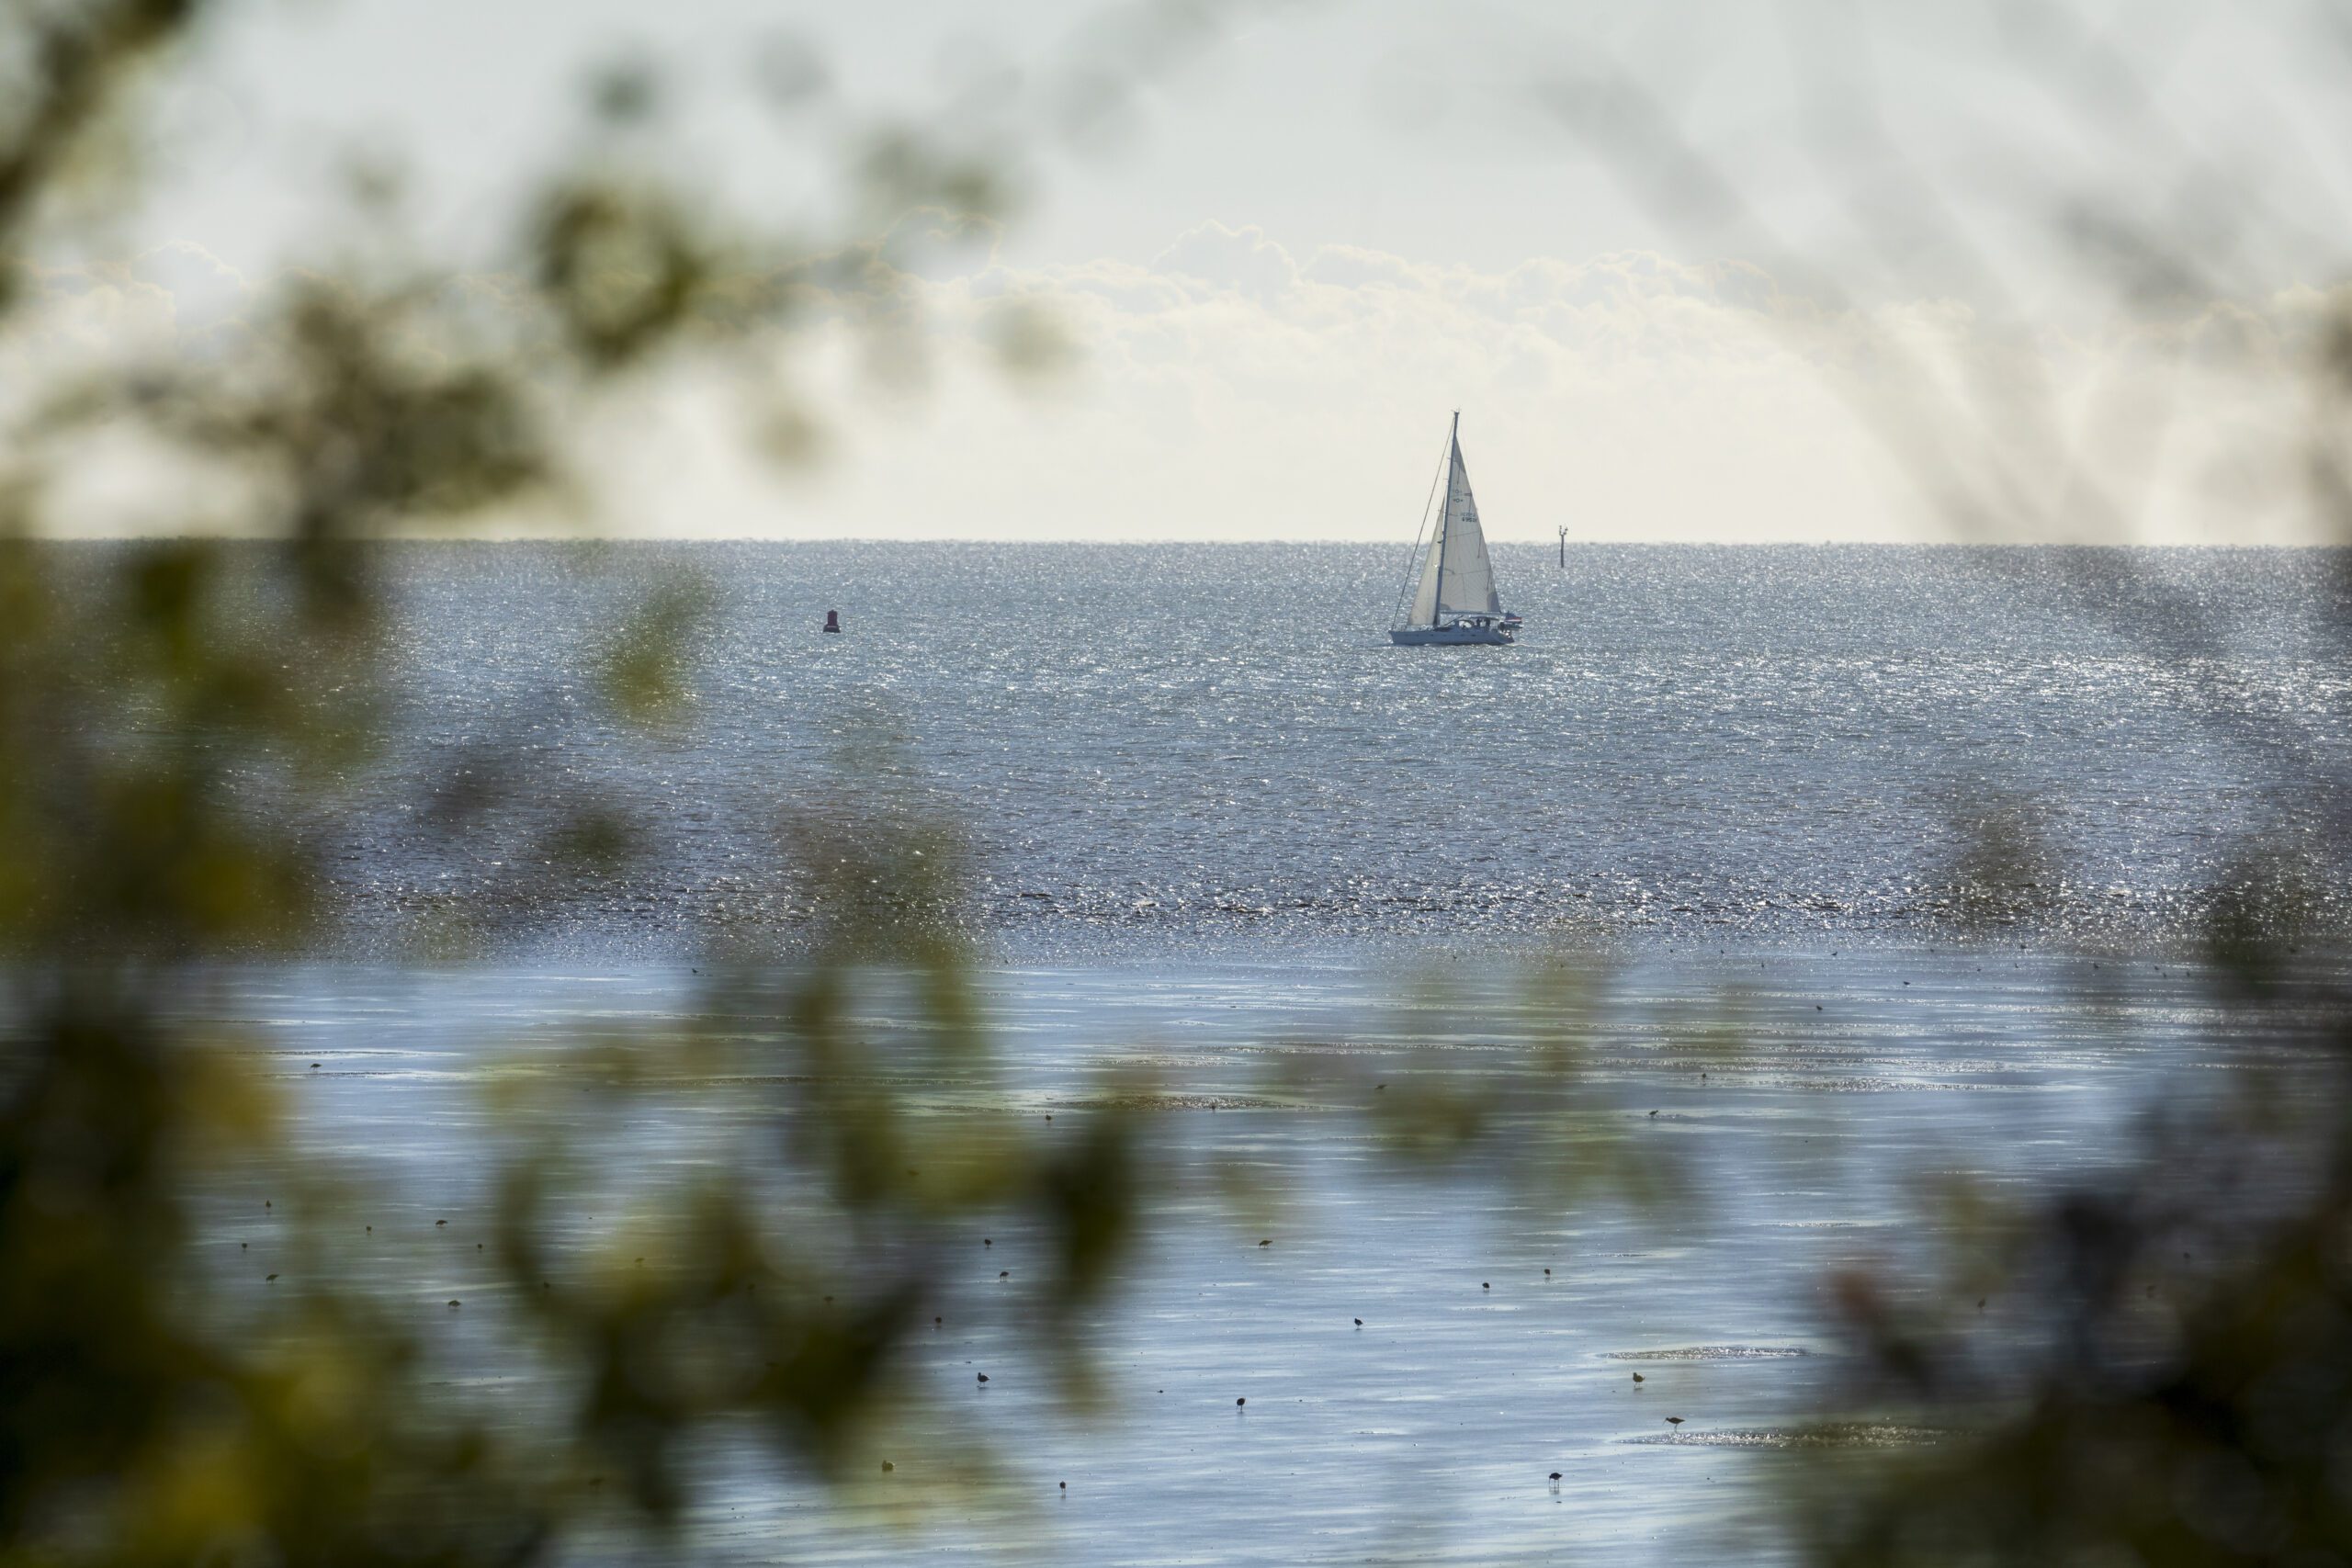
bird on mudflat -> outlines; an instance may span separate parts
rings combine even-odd
[[[989,1377],[985,1372],[978,1374],[978,1382],[981,1384],[987,1384],[989,1381]]]
[[[1555,1482],[1562,1479],[1562,1472],[1554,1472],[1549,1474],[1549,1480]]]
[[[1363,1321],[1360,1317],[1353,1320],[1356,1326],[1360,1327],[1363,1325]]]
[[[1271,1238],[1262,1239],[1257,1244],[1261,1247],[1271,1247]]]
[[[1246,1396],[1241,1397],[1238,1397],[1236,1403],[1238,1408],[1246,1405]]]
[[[1638,1384],[1645,1382],[1645,1375],[1636,1371],[1632,1374],[1632,1378],[1633,1382]]]
[[[1684,1418],[1669,1416],[1666,1418],[1667,1423],[1672,1426],[1678,1427],[1684,1423]]]

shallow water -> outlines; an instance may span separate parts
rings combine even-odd
[[[940,1327],[911,1370],[925,1402],[888,1454],[897,1468],[835,1493],[768,1471],[724,1443],[703,1464],[719,1482],[694,1532],[712,1561],[1100,1562],[1688,1561],[1692,1553],[1772,1557],[1777,1503],[1835,1448],[1925,1440],[1895,1413],[1842,1409],[1836,1395],[1851,1366],[1822,1295],[1826,1275],[1856,1267],[1898,1281],[1930,1260],[1949,1222],[1919,1195],[1922,1179],[1966,1176],[2024,1201],[2127,1154],[2134,1113],[2160,1095],[2188,1104],[2231,1093],[2252,1062],[2296,1059],[2292,1045],[2228,1045],[2200,976],[2175,965],[1888,951],[1655,960],[1595,970],[1537,1010],[1521,1005],[1510,974],[1432,961],[1416,989],[1391,972],[1302,964],[1005,968],[983,976],[1006,1070],[1001,1080],[937,1079],[923,1092],[1080,1127],[1128,1069],[1155,1071],[1166,1091],[1141,1134],[1170,1163],[1225,1161],[1280,1202],[1246,1221],[1197,1189],[1177,1190],[1085,1337],[1109,1403],[1091,1417],[1062,1406],[1036,1329],[1035,1238],[1005,1225],[950,1244],[936,1260]],[[352,1178],[374,1225],[372,1262],[407,1276],[428,1347],[461,1367],[520,1320],[470,1258],[484,1224],[485,1089],[494,1072],[573,1070],[559,1047],[601,1030],[661,1040],[709,998],[680,966],[380,970],[325,967],[240,973],[213,1013],[242,1021],[298,1113],[304,1166]],[[1441,1077],[1529,1095],[1498,1140],[1516,1161],[1408,1181],[1355,1110],[1366,1096],[1425,1093]],[[619,1190],[657,1188],[718,1147],[709,1117],[757,1114],[752,1095],[694,1111],[653,1101],[600,1152]],[[1684,1199],[1650,1209],[1523,1180],[1545,1156],[1605,1137],[1681,1179]],[[275,1223],[245,1203],[209,1230],[221,1267],[260,1280]],[[1565,1028],[1583,1047],[1571,1093],[1525,1077],[1528,1049]],[[606,1240],[616,1210],[576,1223],[582,1245]],[[967,1445],[977,1436],[998,1469],[976,1483]],[[461,1392],[498,1395],[495,1371],[478,1366]]]

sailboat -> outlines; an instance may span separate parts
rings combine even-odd
[[[1521,618],[1503,610],[1458,440],[1459,411],[1454,412],[1442,477],[1443,497],[1435,514],[1433,534],[1426,521],[1416,536],[1413,561],[1389,632],[1397,646],[1507,646],[1512,644]]]

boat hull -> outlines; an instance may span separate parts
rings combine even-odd
[[[1439,627],[1391,628],[1392,644],[1402,647],[1510,646],[1514,640],[1511,634],[1498,627],[1454,625]]]

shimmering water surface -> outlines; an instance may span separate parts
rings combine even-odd
[[[1090,1343],[1109,1403],[1084,1421],[1057,1404],[1036,1338],[1030,1238],[1003,1226],[940,1260],[941,1325],[913,1371],[933,1401],[881,1472],[831,1494],[714,1450],[695,1547],[724,1562],[1677,1562],[1769,1555],[1778,1500],[1819,1458],[1795,1436],[1833,1408],[1832,1444],[1921,1441],[1900,1414],[1839,1404],[1849,1359],[1822,1293],[1840,1268],[1911,1279],[1946,1236],[1921,1185],[1962,1176],[2028,1201],[2129,1152],[2133,1116],[2160,1094],[2194,1103],[2231,1092],[2255,1048],[2226,1033],[2202,975],[2179,965],[2214,882],[2258,851],[2300,868],[2322,904],[2346,886],[2334,788],[2347,758],[2345,574],[2329,555],[1798,548],[1498,550],[1507,602],[1528,618],[1514,649],[1394,650],[1382,634],[1402,551],[1329,547],[711,545],[671,547],[401,547],[384,558],[406,607],[393,746],[322,827],[340,902],[379,956],[401,954],[421,915],[494,905],[519,933],[473,968],[337,965],[245,972],[224,993],[300,1110],[304,1161],[355,1178],[374,1217],[372,1265],[411,1279],[437,1350],[465,1367],[520,1316],[469,1264],[488,1202],[478,1153],[489,1076],[594,1029],[671,1029],[699,1006],[694,964],[717,935],[790,946],[810,917],[784,821],[812,813],[948,829],[971,845],[972,888],[957,915],[977,944],[1010,1076],[989,1104],[1075,1128],[1123,1068],[1148,1069],[1164,1089],[1141,1134],[1162,1156],[1227,1163],[1282,1202],[1246,1228],[1197,1190],[1171,1195]],[[1376,1061],[1391,1092],[1500,1080],[1529,1040],[1562,1029],[1585,1051],[1572,1110],[1533,1105],[1520,1152],[1541,1157],[1616,1140],[1679,1176],[1689,1201],[1653,1211],[1476,1172],[1457,1180],[1400,1180],[1330,1065]],[[684,574],[711,594],[692,721],[648,737],[615,728],[594,699],[597,653],[645,593]],[[605,1145],[610,1173],[656,1184],[705,1160],[715,1126],[761,1111],[743,1102],[644,1114]],[[582,810],[641,819],[642,853],[585,892],[536,876],[544,834]],[[1954,943],[1964,863],[1989,817],[2031,863],[1969,948]],[[1498,954],[1566,954],[1589,978],[1568,1014],[1520,1008]],[[241,1210],[209,1232],[226,1269],[276,1269],[268,1221]],[[453,1385],[496,1406],[514,1387],[485,1359]],[[997,1481],[961,1485],[974,1436],[997,1458]],[[573,1239],[597,1246],[615,1222],[582,1202]],[[1416,974],[1447,999],[1409,1003]]]
[[[1949,923],[1976,822],[2007,813],[2043,858],[2015,911],[2032,933],[2068,942],[2178,940],[2199,921],[2206,886],[2257,849],[2342,864],[2328,821],[2352,742],[2341,627],[2352,602],[2339,553],[1656,547],[1498,551],[1506,598],[1528,621],[1513,649],[1393,649],[1383,631],[1402,553],[1358,547],[746,545],[400,547],[387,561],[409,604],[401,741],[343,823],[337,866],[347,905],[384,929],[433,902],[516,883],[536,830],[560,812],[609,803],[650,820],[650,853],[621,883],[578,897],[512,886],[543,943],[590,953],[674,953],[704,920],[769,937],[805,915],[775,874],[779,813],[841,807],[947,824],[978,849],[972,926],[1015,953],[1043,959],[1430,942],[1664,943],[1702,933],[1774,942],[1933,936]],[[694,723],[653,742],[614,734],[592,700],[595,652],[638,597],[683,572],[713,595]],[[494,832],[445,842],[436,801],[495,796]],[[521,767],[499,771],[499,746],[521,747]]]

